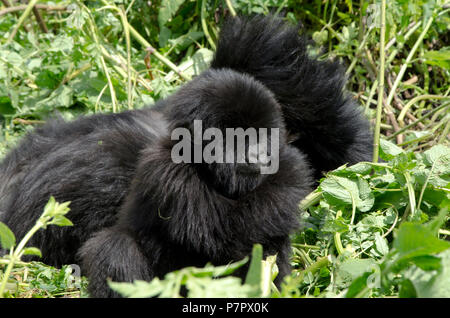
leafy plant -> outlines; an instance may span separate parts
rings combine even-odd
[[[16,240],[15,236],[11,231],[4,223],[0,222],[0,241],[2,249],[9,250],[9,255],[5,255],[4,259],[7,260],[7,264],[6,269],[2,276],[2,279],[0,283],[0,298],[4,298],[4,292],[11,272],[16,262],[20,262],[22,255],[33,255],[41,257],[42,255],[40,250],[35,247],[25,247],[27,243],[36,232],[41,229],[45,229],[48,225],[69,226],[73,225],[71,221],[64,216],[64,215],[68,213],[70,209],[68,207],[70,202],[60,204],[55,201],[54,197],[51,197],[44,209],[43,213],[36,222],[36,223],[24,236],[16,247]]]

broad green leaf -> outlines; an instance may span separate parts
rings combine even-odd
[[[89,15],[86,11],[81,9],[76,3],[72,3],[67,6],[69,12],[72,12],[70,16],[67,19],[67,25],[69,28],[81,30],[82,29],[87,19],[89,19]]]
[[[158,14],[158,22],[161,29],[176,13],[178,9],[185,1],[186,0],[163,0],[162,2],[161,0],[160,8]]]
[[[361,276],[357,278],[353,281],[349,287],[345,296],[347,298],[364,297],[365,295],[365,291],[367,286],[367,282],[371,273],[367,272]]]
[[[10,115],[15,113],[16,109],[12,106],[10,98],[7,96],[0,96],[0,115]]]
[[[8,250],[15,246],[16,240],[15,236],[13,233],[5,223],[0,222],[0,243],[2,248]]]
[[[417,297],[417,293],[413,283],[409,279],[405,279],[400,283],[399,298],[415,298]]]
[[[391,159],[400,154],[405,152],[401,149],[401,148],[394,144],[386,140],[381,138],[380,141],[380,154],[383,159],[387,160]]]
[[[50,51],[60,52],[59,51],[69,54],[72,50],[74,46],[74,41],[73,37],[70,37],[65,35],[61,35],[54,38],[51,43],[51,46],[49,50]]]
[[[423,270],[427,271],[434,270],[438,270],[442,268],[441,263],[441,258],[435,256],[429,255],[422,255],[424,256],[420,256],[412,258],[411,261],[413,263],[417,266]]]
[[[51,196],[48,201],[44,208],[44,212],[43,215],[50,215],[55,212],[54,211],[57,203],[54,197],[52,196]]]
[[[164,26],[162,26],[159,35],[159,45],[162,49],[163,48],[166,46],[167,46],[169,40],[172,35],[170,29]]]
[[[447,173],[450,173],[450,148],[440,144],[437,145],[428,150],[423,153],[424,161],[424,162],[430,166],[437,165],[441,166],[440,165],[444,166],[447,171]]]
[[[447,70],[450,69],[450,47],[445,47],[437,51],[426,51],[424,54],[425,62],[430,65],[435,65]]]
[[[448,213],[448,209],[444,208],[442,209],[441,209],[436,217],[432,220],[426,224],[427,229],[429,229],[431,233],[435,234],[433,235],[438,235],[439,230],[441,226],[445,223],[446,220],[449,215]]]
[[[351,205],[355,204],[358,209],[363,212],[369,211],[372,207],[374,203],[374,197],[369,185],[365,180],[359,177],[350,179],[332,175],[329,175],[320,185],[320,187],[323,192],[324,196],[331,204],[340,205]]]
[[[249,297],[254,290],[254,287],[246,285],[241,285],[241,281],[240,278],[234,277],[227,277],[219,279],[214,279],[210,277],[206,277],[199,279],[187,279],[186,286],[188,290],[188,297],[193,298],[224,298]]]
[[[42,253],[41,253],[40,249],[39,249],[35,247],[27,247],[23,249],[23,255],[33,255],[37,256],[42,257]]]
[[[419,256],[436,254],[450,248],[450,242],[444,241],[437,238],[433,231],[429,229],[425,226],[417,223],[405,222],[400,226],[393,244],[393,246],[399,254],[399,259],[406,259]]]
[[[67,218],[61,215],[58,215],[54,217],[54,219],[48,224],[52,224],[60,226],[73,226],[73,223]]]
[[[354,280],[362,275],[367,272],[372,272],[372,270],[378,266],[375,260],[369,258],[367,259],[355,259],[351,258],[338,265],[335,271],[336,278],[336,284],[341,287],[346,287],[350,285]]]
[[[361,162],[347,168],[346,170],[360,174],[365,175],[369,173],[372,169],[373,167],[371,164],[363,162]]]
[[[142,281],[140,280],[136,280],[132,283],[128,283],[114,282],[108,280],[108,284],[112,289],[120,294],[125,297],[136,298],[148,298],[153,297],[158,295],[162,292],[166,285],[162,281],[155,277],[151,282]]]
[[[54,91],[53,91],[49,97],[37,103],[37,107],[45,108],[47,111],[53,110],[58,107],[70,107],[73,103],[73,89],[67,85],[61,85]]]
[[[246,257],[240,261],[231,263],[231,264],[220,266],[212,266],[212,270],[211,273],[213,277],[218,277],[228,275],[232,273],[236,270],[244,265],[248,262],[248,257]]]
[[[263,249],[261,245],[259,244],[255,244],[253,248],[252,255],[252,257],[250,265],[245,281],[246,284],[252,286],[260,286],[261,281],[262,267]]]
[[[184,34],[179,37],[175,39],[169,39],[168,41],[172,46],[176,46],[178,50],[183,50],[193,43],[198,40],[204,36],[204,33],[201,31],[191,31],[186,34]],[[208,49],[204,48],[202,48],[206,50]]]
[[[381,237],[380,233],[376,232],[378,233],[375,233],[375,247],[378,252],[382,255],[386,255],[389,251],[389,247],[388,246],[387,241],[385,238]]]
[[[450,298],[450,248],[437,256],[440,260],[441,264],[439,268],[432,270],[424,270],[418,267],[412,267],[405,271],[404,275],[411,283],[416,291],[417,297],[424,298],[433,298],[437,297],[442,298]],[[432,262],[437,263],[434,259]],[[436,267],[436,263],[432,266]],[[428,259],[429,262],[431,259]]]

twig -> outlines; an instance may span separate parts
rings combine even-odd
[[[412,105],[421,100],[430,99],[437,99],[450,98],[450,97],[443,96],[439,95],[432,95],[426,94],[428,95],[421,95],[417,96],[408,102],[403,108],[400,113],[398,117],[398,121],[401,123],[403,123],[404,118],[408,110]]]
[[[361,52],[365,45],[367,40],[368,40],[370,33],[372,29],[369,29],[361,42],[355,53],[355,55],[352,61],[345,74],[350,74],[353,69],[354,68],[359,57]]]
[[[394,129],[394,132],[396,132],[400,130],[400,126],[397,121],[391,107],[386,103],[386,95],[384,92],[384,98],[383,103],[385,110],[387,116]],[[397,135],[397,144],[401,144],[403,141],[403,136],[401,135]]]
[[[396,90],[402,79],[404,74],[406,71],[407,67],[418,48],[431,25],[433,21],[433,17],[430,17],[427,23],[418,38],[411,50],[400,70],[398,74],[391,90],[388,96],[387,103],[389,105],[392,101],[393,97],[396,92]],[[384,50],[382,53],[384,54]]]
[[[450,129],[450,121],[448,118],[447,121],[441,136],[438,141],[438,143],[443,143],[447,138],[448,140],[448,136],[447,136]]]
[[[152,54],[159,60],[171,69],[182,78],[187,81],[191,79],[190,77],[185,74],[173,63],[161,54],[143,37],[127,22],[127,23],[130,33],[135,39],[137,41],[148,50],[152,50]],[[102,2],[103,3],[107,6],[115,7],[115,5],[111,5],[107,0],[101,0]]]
[[[17,33],[19,29],[22,25],[27,17],[28,17],[34,6],[38,1],[39,0],[31,0],[26,7],[25,11],[23,12],[18,21],[15,27],[11,33],[6,43],[7,44],[11,43]]]
[[[402,102],[398,96],[394,94],[394,98],[393,103],[395,107],[396,108],[401,111],[402,111],[404,107]],[[406,112],[406,116],[411,120],[416,122],[417,118],[409,112]],[[392,84],[391,77],[389,76],[387,76],[387,82],[390,89],[392,89]],[[418,122],[418,126],[420,129],[424,129],[425,127],[423,124],[419,123]],[[403,127],[404,125],[404,123],[402,122],[398,123]]]
[[[1,10],[0,9],[0,16],[2,15],[1,13],[4,11],[8,11],[9,7],[11,7],[11,5],[9,1],[7,0],[1,0],[1,1],[7,9]],[[25,25],[23,25],[24,30],[27,32],[29,32],[29,30],[27,26]],[[13,13],[18,17],[19,17],[18,12],[11,11],[11,12],[15,12]],[[23,5],[24,9],[26,8],[26,5]]]
[[[201,23],[203,31],[207,40],[215,52],[216,48],[214,41],[212,39],[207,27],[205,18],[206,4],[206,0],[202,0],[201,7]]]
[[[25,10],[27,7],[27,5],[20,5],[12,7],[7,7],[5,3],[4,0],[1,1],[5,4],[6,8],[0,10],[0,16],[2,16],[9,13],[14,13],[16,12]],[[53,11],[65,11],[67,10],[67,6],[54,6],[42,4],[36,4],[34,7],[40,10]]]
[[[41,15],[35,5],[33,8],[33,14],[34,14],[40,28],[42,32],[47,33],[48,33],[48,29],[46,25],[44,20],[43,20]]]
[[[450,103],[445,103],[439,107],[434,109],[421,117],[422,118],[418,119],[414,122],[402,128],[398,131],[391,135],[392,136],[387,137],[388,140],[393,138],[399,134],[403,133],[403,132],[421,122],[435,113],[445,108],[450,106]]]
[[[79,75],[80,74],[89,69],[93,66],[92,65],[91,63],[86,63],[78,69],[73,72],[69,74],[63,79],[62,84],[64,84],[68,82]]]
[[[107,59],[110,61],[114,63],[113,67],[122,77],[126,79],[127,77],[127,73],[125,73],[124,69],[127,70],[127,66],[124,58],[116,52],[116,55],[112,55],[108,53],[106,49],[101,45],[100,46],[102,55]],[[153,90],[147,81],[139,75],[139,73],[130,65],[129,67],[131,71],[135,74],[138,82],[149,91],[149,92]]]
[[[385,36],[386,4],[386,0],[382,0],[381,5],[381,15],[380,38],[380,63],[378,81],[378,101],[377,108],[375,129],[374,133],[373,152],[373,162],[378,162],[379,152],[380,128],[382,111],[384,92],[384,74],[385,52],[384,48],[385,44]],[[395,124],[392,122],[393,126]]]
[[[110,91],[111,99],[112,103],[113,113],[117,112],[117,101],[115,91],[105,60],[103,55],[102,55],[98,58],[100,58],[101,65],[105,74]],[[90,30],[92,34],[92,37],[100,53],[102,51],[100,42],[99,41],[97,37],[95,25],[93,17],[89,14],[89,19],[87,19]]]
[[[396,41],[398,36],[401,36],[403,30],[399,31],[395,37],[394,37],[386,44],[385,48],[386,52]],[[407,32],[412,29],[412,28],[416,26],[417,22],[418,23],[420,24],[421,22],[414,21],[408,25],[406,29]]]
[[[16,124],[28,125],[41,124],[45,123],[45,121],[39,120],[27,120],[20,118],[15,118],[14,120],[13,118],[13,123]]]
[[[344,40],[341,35],[334,30],[329,23],[326,22],[320,18],[316,16],[308,10],[306,9],[301,8],[305,13],[316,20],[320,23],[335,37],[341,42],[344,42]]]
[[[125,35],[127,51],[127,99],[128,109],[132,109],[133,108],[132,101],[132,96],[133,90],[132,92],[131,71],[131,45],[129,28],[129,24],[127,18],[126,13],[123,7],[122,7],[118,10],[123,26]]]
[[[232,5],[230,0],[225,0],[227,6],[230,12],[230,13],[233,17],[237,15],[235,10]]]

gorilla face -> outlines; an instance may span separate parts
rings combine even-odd
[[[279,105],[266,87],[252,78],[230,70],[225,69],[218,71],[207,71],[181,89],[178,93],[182,100],[188,100],[193,104],[189,107],[174,103],[168,116],[175,119],[173,123],[173,129],[181,128],[186,130],[186,134],[189,138],[189,149],[182,149],[191,153],[185,157],[196,164],[196,168],[203,179],[223,195],[229,198],[236,198],[254,189],[263,182],[267,174],[276,173],[278,166],[278,157],[280,145],[285,145],[284,124]],[[192,96],[194,90],[197,94]]]

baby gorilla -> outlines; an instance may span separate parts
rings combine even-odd
[[[56,266],[79,262],[83,271],[89,278],[89,289],[91,297],[108,297],[117,296],[107,285],[107,278],[117,281],[149,280],[185,266],[203,266],[208,262],[219,265],[239,260],[250,254],[254,243],[262,244],[266,255],[276,254],[279,273],[277,283],[289,272],[289,235],[298,225],[296,215],[299,201],[311,191],[312,180],[309,167],[300,151],[286,143],[281,108],[269,90],[251,77],[229,70],[224,69],[207,71],[152,108],[122,113],[81,118],[70,123],[54,122],[36,130],[25,138],[21,145],[9,154],[0,167],[1,179],[1,218],[19,237],[23,236],[40,215],[47,200],[52,195],[60,202],[71,201],[69,216],[74,227],[51,227],[36,234],[29,243],[42,249],[43,262]],[[178,142],[171,139],[171,131],[182,127],[191,130],[194,120],[202,120],[203,128],[279,128],[279,170],[273,174],[260,174],[258,163],[174,163],[171,157],[172,148]],[[245,275],[245,269],[236,275]]]
[[[21,144],[0,163],[0,221],[5,222],[21,239],[37,220],[50,196],[60,202],[71,201],[68,218],[74,223],[74,227],[50,227],[37,233],[29,243],[42,249],[42,261],[55,266],[78,263],[89,280],[89,290],[92,297],[118,297],[107,285],[107,278],[117,281],[149,280],[185,266],[202,266],[209,262],[219,266],[249,256],[254,243],[262,244],[266,255],[277,254],[278,275],[277,284],[289,273],[289,234],[298,227],[297,218],[298,204],[311,190],[314,182],[322,173],[347,163],[371,159],[371,135],[368,124],[343,89],[345,78],[338,63],[315,60],[307,55],[305,39],[298,35],[298,30],[273,17],[231,18],[221,29],[217,52],[210,69],[182,87],[170,97],[157,103],[154,107],[117,114],[105,114],[79,118],[73,122],[51,121],[25,137]],[[227,128],[279,129],[278,152],[271,152],[269,147],[263,156],[278,161],[278,170],[271,174],[261,174],[261,168],[268,162],[262,161],[237,163],[175,162],[171,154],[178,141],[171,138],[173,130],[181,128],[194,133],[196,120],[202,120],[203,129],[218,128],[224,135]],[[251,157],[251,144],[244,144],[246,160]],[[235,274],[244,278],[246,268]],[[204,141],[200,145],[203,151],[207,146]],[[190,140],[193,148],[199,145]]]

